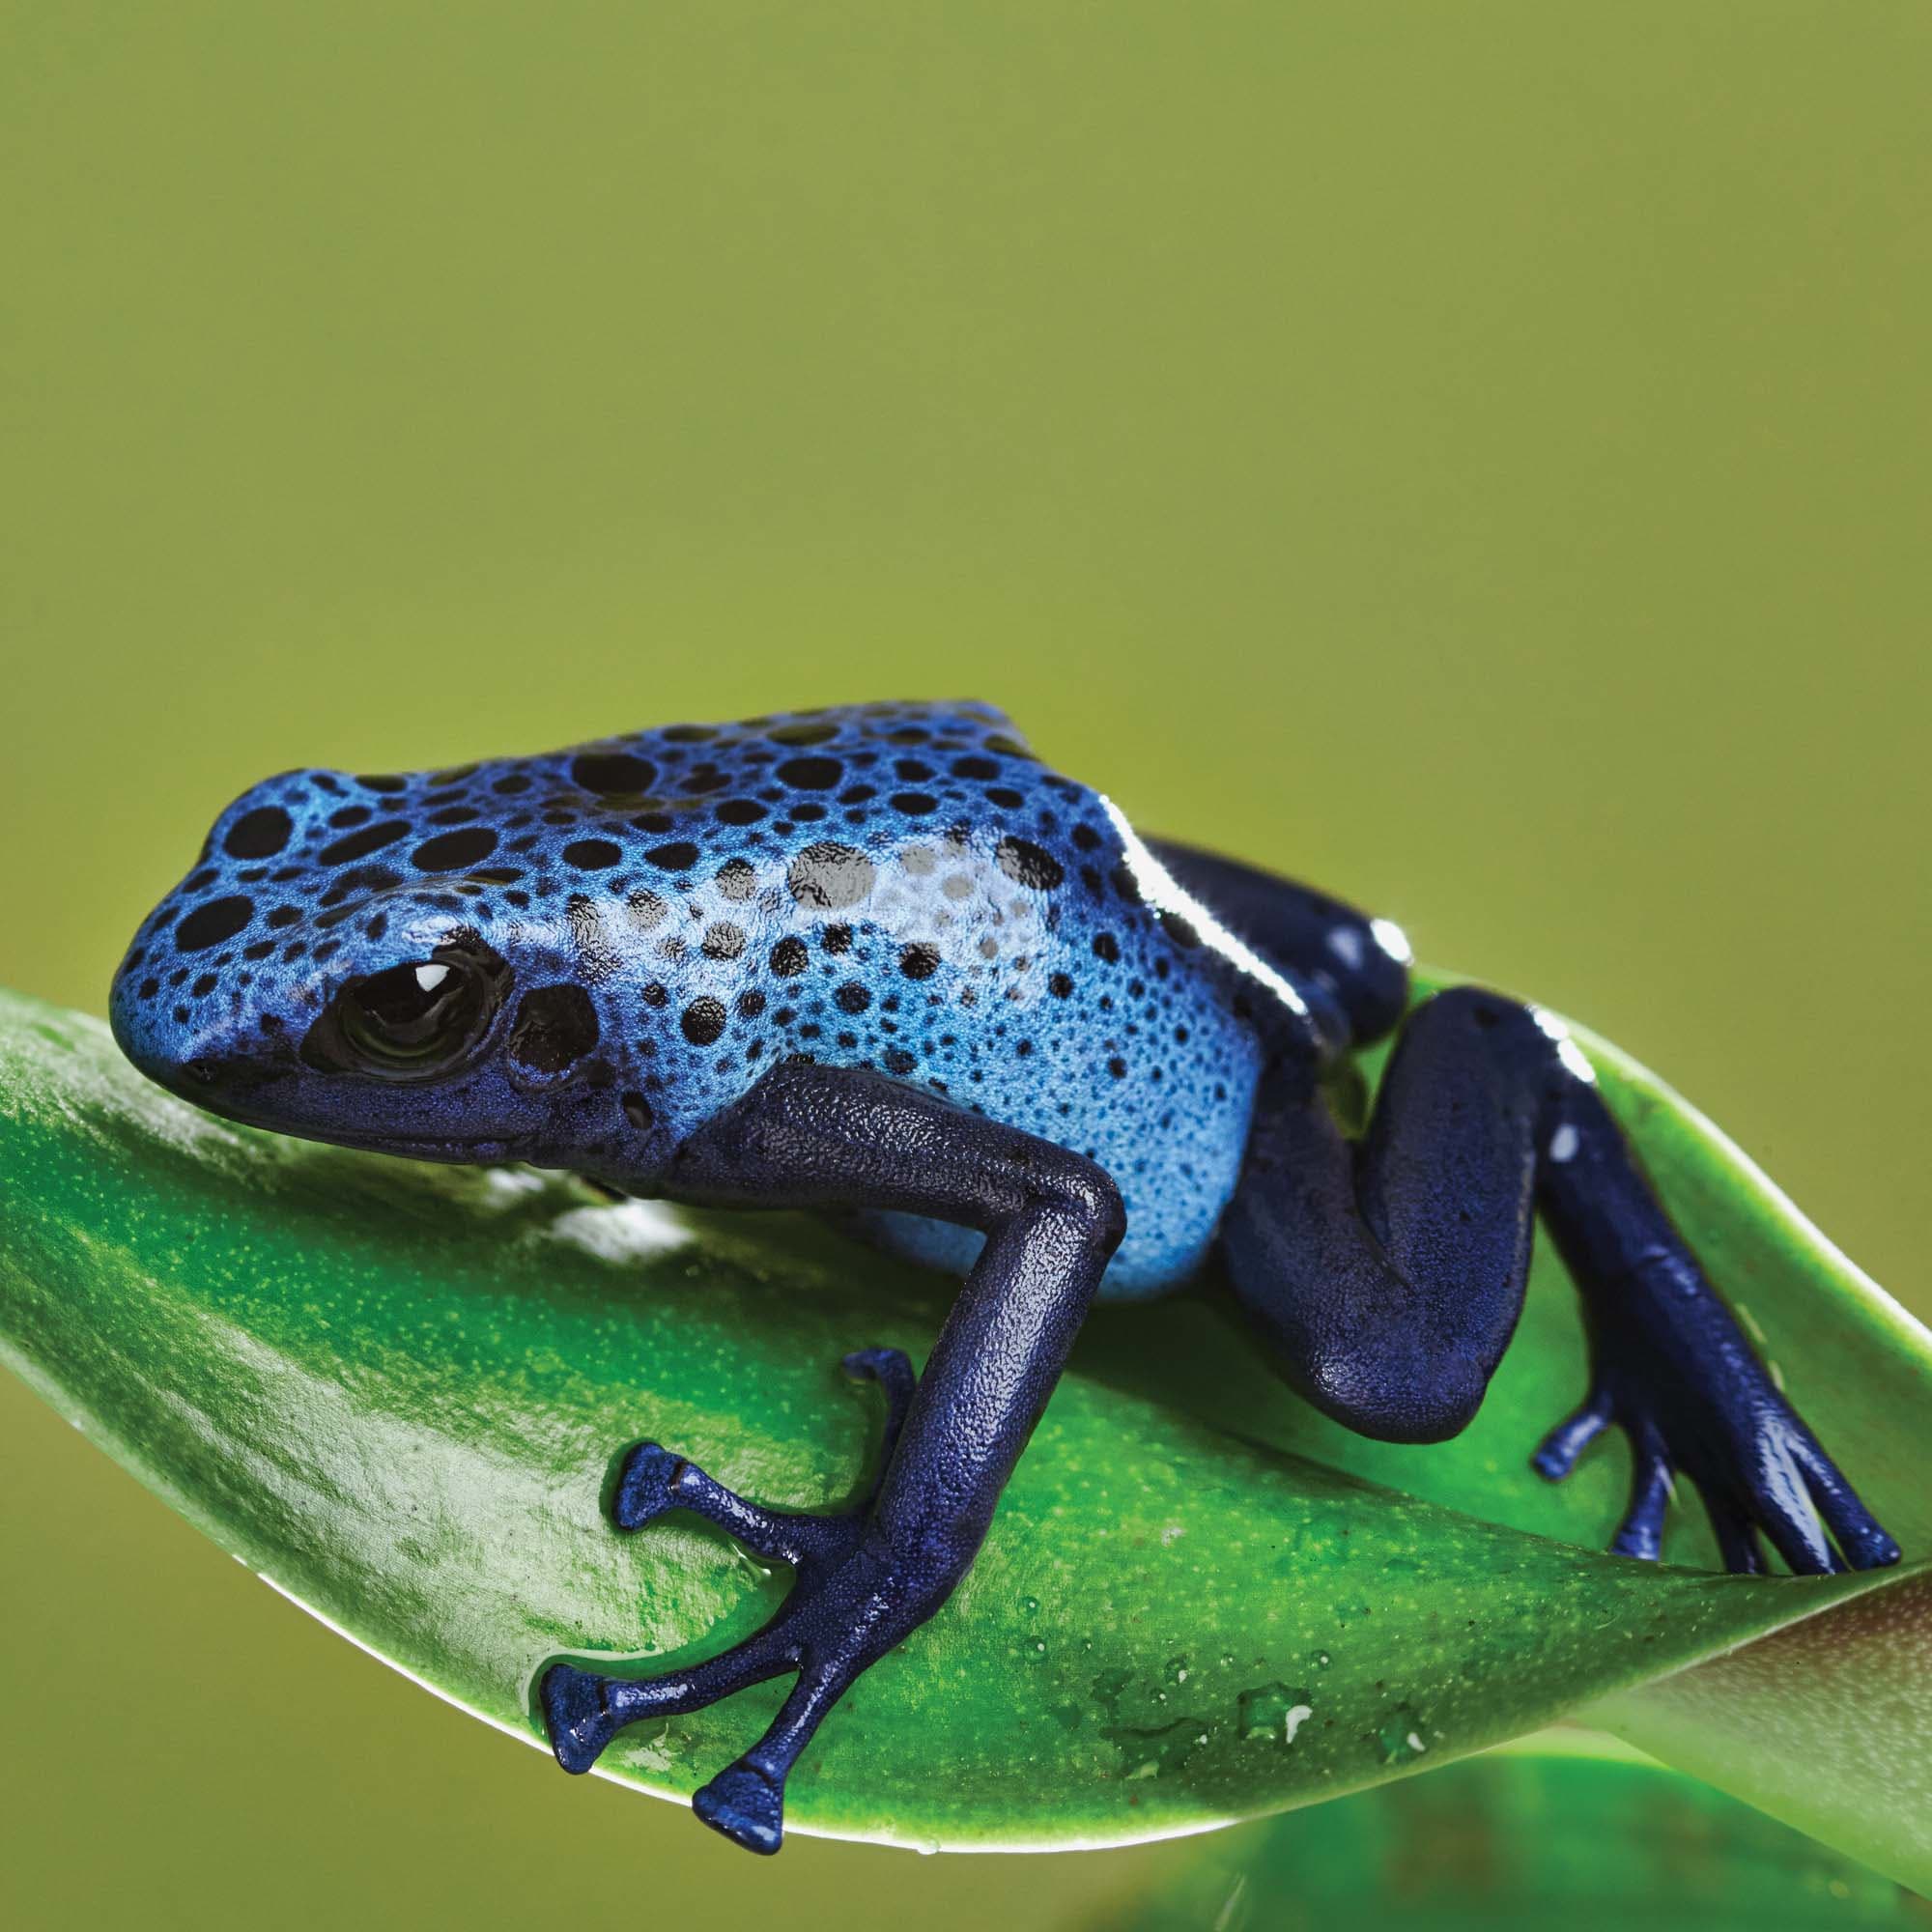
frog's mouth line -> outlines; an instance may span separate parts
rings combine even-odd
[[[202,1110],[254,1129],[357,1151],[451,1164],[491,1164],[522,1158],[503,1135],[474,1136],[448,1135],[417,1138],[402,1134],[301,1127],[250,1109],[238,1097],[176,1081],[164,1082],[169,1091]],[[289,1076],[278,1072],[257,1078],[250,1085],[270,1085]]]

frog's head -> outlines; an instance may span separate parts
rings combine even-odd
[[[297,1136],[451,1161],[532,1160],[548,1165],[636,1171],[644,1154],[604,1036],[617,1032],[583,966],[571,908],[533,873],[516,828],[542,825],[549,773],[536,760],[396,779],[299,770],[252,787],[218,817],[195,867],[143,923],[114,980],[110,1009],[115,1037],[140,1070],[199,1106]]]

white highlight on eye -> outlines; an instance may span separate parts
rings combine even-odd
[[[1580,1144],[1580,1137],[1577,1128],[1569,1123],[1564,1123],[1557,1128],[1548,1145],[1548,1157],[1554,1163],[1566,1163],[1573,1159]]]
[[[449,975],[449,967],[442,964],[418,964],[414,970],[414,977],[419,989],[427,993],[435,990]]]
[[[1293,985],[1265,963],[1197,900],[1188,895],[1139,838],[1113,801],[1102,794],[1098,802],[1122,842],[1125,863],[1143,900],[1157,913],[1170,911],[1188,921],[1205,943],[1272,993],[1285,1006],[1299,1018],[1309,1019],[1309,1008]]]
[[[1382,950],[1391,957],[1406,967],[1413,963],[1413,950],[1403,928],[1395,923],[1385,918],[1378,917],[1371,920],[1371,933]]]
[[[1596,1085],[1595,1070],[1576,1043],[1564,1022],[1543,1008],[1531,1005],[1527,1009],[1538,1028],[1555,1043],[1558,1059],[1569,1072],[1585,1085]]]
[[[1350,926],[1336,926],[1327,935],[1327,947],[1350,968],[1358,969],[1362,963],[1365,949],[1360,934]]]

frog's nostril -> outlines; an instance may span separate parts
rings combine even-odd
[[[220,1070],[219,1062],[210,1058],[195,1058],[187,1061],[183,1067],[184,1076],[190,1081],[203,1086],[213,1085],[218,1078]]]

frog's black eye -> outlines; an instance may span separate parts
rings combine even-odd
[[[303,1040],[303,1059],[323,1070],[355,1072],[382,1079],[401,1081],[427,1079],[452,1071],[481,1043],[500,1004],[504,972],[500,960],[480,960],[459,947],[439,947],[428,959],[408,962],[347,983]]]

